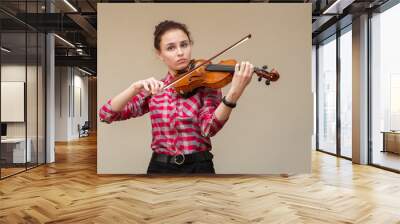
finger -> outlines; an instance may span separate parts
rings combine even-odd
[[[154,77],[150,77],[152,78],[148,78],[150,79],[148,80],[152,88],[152,90],[154,85],[155,79]]]
[[[244,74],[247,78],[248,77],[250,76],[249,71],[250,73],[250,67],[249,62],[246,61],[245,64]]]
[[[149,84],[150,83],[151,92],[154,94],[155,87],[155,83],[154,80],[150,80]]]
[[[156,93],[157,93],[159,87],[158,86],[158,80],[154,80],[153,78],[152,82],[153,86],[153,92]]]
[[[249,70],[249,74],[250,72],[249,77],[250,77],[249,80],[249,84],[251,82],[254,70],[254,66],[251,64],[250,63]]]
[[[147,81],[144,80],[143,82],[143,86],[146,91],[150,92],[150,91]]]
[[[254,65],[252,64],[250,64],[250,71],[253,76],[254,70]]]
[[[239,63],[236,63],[235,68],[235,73],[238,74],[239,72]]]
[[[152,82],[153,86],[152,91],[153,94],[156,94],[158,90],[157,84],[158,85],[156,82]]]
[[[242,75],[244,70],[245,69],[245,65],[246,65],[245,61],[242,61],[240,67],[240,71]]]
[[[159,82],[160,81],[156,80],[154,82],[154,92],[157,93],[158,93],[160,89]]]
[[[147,81],[147,84],[148,90],[151,94],[152,93],[152,89],[151,82],[149,81]]]
[[[248,62],[247,71],[246,75],[250,77],[251,77],[252,74],[251,69],[251,64],[252,63]]]

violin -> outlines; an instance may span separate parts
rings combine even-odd
[[[173,79],[165,88],[173,87],[180,95],[186,98],[194,94],[197,89],[201,87],[206,87],[214,89],[219,89],[229,84],[232,80],[235,70],[236,60],[232,59],[220,61],[218,64],[212,64],[211,60],[241,43],[250,38],[251,34],[249,35],[211,58],[207,60],[203,59],[196,60],[192,59],[187,68],[182,71],[178,71],[178,76]],[[268,71],[268,68],[265,64],[262,68],[254,67],[254,72],[258,77],[258,81],[261,81],[264,77],[266,86],[270,85],[270,81],[277,81],[280,76],[276,70]]]

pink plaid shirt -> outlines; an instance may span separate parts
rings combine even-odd
[[[212,148],[210,137],[214,136],[224,125],[226,121],[221,121],[216,118],[214,112],[221,102],[222,94],[221,90],[217,90],[209,88],[200,88],[196,94],[186,99],[182,97],[171,87],[158,94],[151,96],[143,90],[129,101],[122,111],[116,112],[111,109],[111,98],[100,108],[99,115],[101,121],[108,123],[140,116],[150,112],[150,116],[152,128],[152,138],[151,149],[157,153],[161,153],[171,155],[176,155],[181,153],[185,154],[189,154],[200,151],[211,150]],[[169,72],[163,81],[166,86],[173,77]]]

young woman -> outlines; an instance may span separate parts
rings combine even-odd
[[[191,57],[193,41],[185,24],[167,20],[156,25],[154,33],[154,46],[157,56],[168,67],[168,74],[160,81],[153,77],[132,83],[129,87],[103,105],[99,112],[100,120],[108,123],[140,116],[150,112],[152,131],[152,140],[151,147],[153,154],[147,170],[147,174],[160,173],[215,173],[213,162],[212,147],[210,138],[218,133],[227,121],[236,103],[251,80],[254,69],[253,65],[248,62],[243,62],[236,64],[231,86],[224,98],[222,98],[222,91],[204,87],[200,88],[191,96],[183,97],[172,88],[162,89],[181,71],[188,67]]]

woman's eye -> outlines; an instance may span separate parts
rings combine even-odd
[[[174,48],[175,47],[171,46],[166,48],[168,49],[166,50],[170,51],[174,49]]]
[[[187,42],[183,43],[182,42],[181,47],[185,48],[189,45],[186,43]]]

